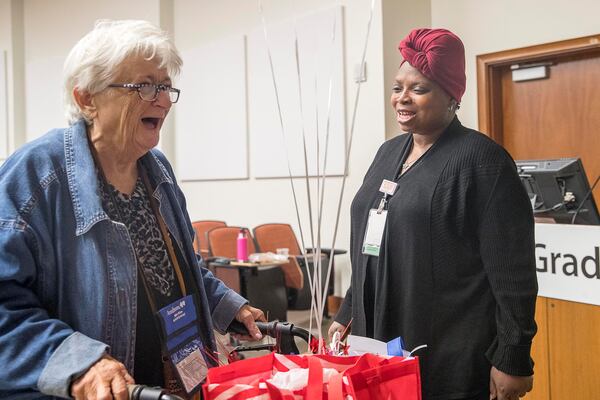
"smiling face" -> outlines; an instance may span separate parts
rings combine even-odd
[[[121,152],[131,155],[136,160],[158,144],[160,137],[160,130],[171,107],[168,92],[160,91],[157,98],[151,102],[142,100],[136,90],[110,87],[92,96],[92,100],[95,110],[92,122],[92,130],[104,141]],[[135,83],[146,83],[171,85],[171,81],[166,69],[159,68],[157,60],[146,60],[140,56],[132,56],[124,61],[118,68],[113,84]]]
[[[395,78],[391,99],[392,106],[396,112],[397,121],[403,131],[427,136],[441,134],[451,121],[454,116],[454,108],[450,109],[455,103],[443,89],[433,81],[424,76],[421,72],[406,62],[401,65]]]

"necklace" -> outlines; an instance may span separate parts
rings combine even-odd
[[[402,164],[402,168],[403,170],[407,169],[417,161],[419,159],[415,159],[417,160],[414,160],[410,162],[406,162]]]

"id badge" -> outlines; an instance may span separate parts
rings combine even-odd
[[[381,210],[379,213],[377,209],[371,209],[370,211],[362,248],[362,253],[366,255],[379,256],[381,244],[387,216],[387,210]]]
[[[160,318],[166,340],[165,346],[169,358],[185,391],[190,394],[199,390],[208,370],[205,348],[198,329],[196,306],[192,295],[188,295],[159,310],[158,314]]]

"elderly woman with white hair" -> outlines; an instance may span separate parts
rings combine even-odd
[[[168,35],[145,21],[100,21],[71,51],[65,63],[65,100],[70,127],[54,130],[17,150],[0,168],[0,366],[0,398],[74,397],[80,399],[127,399],[127,385],[136,382],[149,385],[176,386],[187,395],[197,392],[207,367],[214,365],[215,340],[212,328],[224,332],[234,319],[243,322],[254,337],[261,337],[254,321],[265,316],[206,270],[192,248],[193,233],[184,197],[165,155],[153,148],[159,143],[160,130],[171,107],[179,99],[180,91],[171,85],[183,62]]]

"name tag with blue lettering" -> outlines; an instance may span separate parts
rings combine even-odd
[[[194,302],[192,296],[188,295],[177,301],[161,309],[159,312],[162,318],[167,336],[191,323],[196,321],[197,317]]]
[[[201,339],[197,319],[197,311],[193,296],[188,295],[159,310],[158,312],[166,341],[165,346],[168,356],[176,371],[181,384],[187,393],[191,394],[199,390],[208,370],[206,358],[207,352]]]

